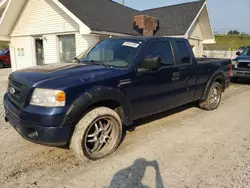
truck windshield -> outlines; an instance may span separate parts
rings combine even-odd
[[[135,57],[136,54],[141,47],[143,43],[144,42],[139,40],[113,39],[108,39],[101,42],[95,46],[89,51],[83,54],[76,58],[77,59],[82,63],[98,63],[98,62],[102,65],[106,66],[119,67],[126,67],[132,62]]]
[[[242,53],[242,55],[249,56],[250,56],[250,47],[246,48]]]

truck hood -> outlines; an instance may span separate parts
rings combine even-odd
[[[241,56],[237,56],[237,57],[233,59],[233,61],[246,60],[250,60],[250,56],[239,55]]]
[[[122,71],[118,69],[111,68],[95,65],[80,64],[74,63],[57,63],[55,64],[47,64],[28,68],[20,70],[17,71],[11,74],[10,77],[24,84],[31,86],[33,86],[39,83],[50,81],[60,78],[71,77],[77,76],[81,79],[90,77],[91,75],[92,81],[96,78],[97,79],[98,75],[102,76],[102,79],[108,77],[110,77],[116,75],[115,73]]]

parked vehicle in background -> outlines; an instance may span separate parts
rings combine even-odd
[[[25,138],[33,142],[56,146],[69,145],[75,155],[81,159],[85,157],[94,160],[102,158],[114,152],[120,143],[123,127],[132,124],[134,120],[167,110],[191,102],[198,101],[201,108],[207,110],[214,110],[220,105],[221,95],[229,85],[232,68],[231,59],[196,59],[188,40],[179,38],[153,37],[127,37],[123,38],[107,39],[99,43],[77,59],[78,63],[66,64],[53,64],[33,67],[17,71],[10,75],[8,90],[4,97],[4,105],[6,113],[6,120]]]
[[[236,53],[237,57],[232,60],[233,68],[233,72],[232,81],[238,81],[239,78],[250,78],[250,46],[244,49],[242,53],[240,52],[238,52]]]
[[[0,68],[7,67],[11,67],[11,65],[10,54],[9,49],[2,49],[4,50],[0,50]]]

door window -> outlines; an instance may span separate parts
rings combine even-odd
[[[174,64],[174,60],[171,46],[169,42],[170,41],[156,41],[158,42],[154,42],[149,48],[148,53],[148,57],[155,57],[160,56],[161,60],[161,63],[165,65],[172,65]]]
[[[41,65],[44,64],[44,53],[43,40],[38,38],[36,40],[35,38],[36,53],[37,65]]]
[[[177,41],[177,44],[176,42],[179,51],[180,59],[181,57],[181,62],[178,63],[180,64],[189,64],[191,61],[190,53],[189,53],[186,43],[183,41]]]
[[[63,35],[59,36],[59,43],[60,61],[62,62],[69,63],[73,61],[76,56],[76,48],[75,35]]]

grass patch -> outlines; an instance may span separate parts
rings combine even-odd
[[[205,45],[204,48],[206,50],[237,50],[242,46],[250,46],[250,37],[249,35],[239,36],[221,35],[217,35],[215,36],[216,44]]]

